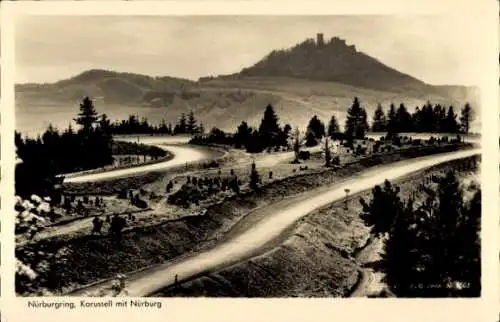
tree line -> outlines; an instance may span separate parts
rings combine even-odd
[[[355,139],[364,139],[367,132],[386,132],[389,139],[397,137],[399,133],[407,132],[456,133],[469,133],[471,123],[474,117],[471,106],[467,103],[461,111],[461,116],[457,119],[453,106],[447,109],[438,104],[434,105],[428,103],[421,108],[417,107],[414,113],[410,113],[402,103],[396,110],[395,105],[391,103],[387,116],[380,103],[374,113],[372,125],[369,124],[367,114],[359,99],[355,97],[352,104],[348,109],[343,132],[340,128],[337,118],[333,115],[326,126],[315,114],[310,120],[304,134],[305,145],[309,147],[317,145],[325,136],[335,140],[345,140],[347,146],[352,147]],[[199,144],[223,144],[245,149],[251,153],[257,153],[266,150],[273,150],[278,151],[283,148],[297,150],[302,143],[298,127],[292,132],[292,127],[289,123],[281,127],[279,123],[279,119],[272,105],[268,104],[264,112],[264,115],[258,128],[253,128],[245,121],[241,122],[234,134],[226,133],[215,126],[207,135],[197,135],[193,138],[192,143]]]
[[[413,113],[409,112],[402,102],[397,109],[394,104],[390,105],[389,109],[386,114],[379,103],[374,113],[371,131],[376,132],[387,132],[389,136],[404,132],[409,132],[452,133],[459,133],[468,134],[470,130],[470,125],[474,118],[473,112],[470,104],[466,103],[462,109],[460,117],[457,115],[453,106],[445,107],[439,104],[433,105],[429,102],[421,107],[417,107]]]
[[[402,132],[459,133],[470,133],[470,124],[474,118],[472,108],[468,103],[462,108],[460,117],[456,114],[453,106],[445,107],[439,104],[433,105],[429,102],[421,108],[417,106],[413,113],[409,112],[402,102],[397,109],[395,104],[390,104],[387,113],[379,103],[372,118],[372,125],[370,126],[365,108],[361,106],[360,100],[355,97],[351,106],[348,110],[344,131],[341,131],[336,117],[332,116],[327,126],[315,115],[309,122],[305,136],[307,146],[316,145],[319,139],[323,138],[326,134],[333,139],[363,138],[367,131],[378,132],[387,132],[390,137]],[[233,144],[238,148],[244,147],[251,151],[260,152],[268,148],[285,146],[293,128],[287,123],[282,129],[279,124],[279,119],[271,104],[265,108],[264,116],[258,128],[253,128],[244,121],[239,125],[233,138]],[[194,112],[190,111],[187,116],[183,112],[177,122],[173,125],[162,120],[159,126],[150,124],[146,118],[140,119],[134,115],[130,115],[128,119],[114,122],[110,126],[111,134],[168,134],[173,135],[180,134],[205,135],[204,125],[196,119]],[[221,136],[221,129],[213,128],[211,132],[212,138],[224,140]]]
[[[56,175],[62,173],[93,169],[112,164],[113,160],[112,153],[112,134],[110,130],[110,121],[105,114],[99,115],[90,99],[86,96],[81,103],[79,108],[80,112],[74,120],[80,128],[74,130],[71,125],[61,133],[51,125],[43,134],[35,139],[31,138],[23,138],[20,133],[15,132],[15,143],[18,157],[23,161],[16,166],[16,194],[24,197],[33,194],[46,196],[51,194],[53,187],[57,182]]]
[[[429,102],[421,108],[417,107],[414,113],[410,113],[402,102],[396,110],[395,104],[391,104],[386,115],[380,103],[374,112],[372,124],[370,127],[367,117],[366,109],[362,107],[359,99],[355,97],[352,104],[348,109],[343,133],[340,129],[335,115],[332,116],[327,126],[314,115],[309,122],[306,133],[306,146],[314,146],[325,136],[335,139],[346,140],[352,146],[353,139],[363,139],[368,131],[377,132],[383,132],[387,133],[386,137],[390,139],[397,137],[399,133],[410,132],[416,132],[468,134],[470,130],[470,125],[474,118],[472,107],[467,102],[462,109],[460,117],[455,113],[453,105],[447,109],[439,104],[433,105]]]
[[[281,128],[278,117],[271,104],[268,104],[264,112],[264,115],[258,128],[254,128],[248,125],[247,121],[242,121],[236,130],[236,133],[232,134],[227,133],[214,126],[208,135],[196,135],[191,141],[191,143],[200,144],[221,144],[234,146],[236,148],[243,148],[252,153],[257,153],[266,150],[286,148],[288,145],[288,140],[292,129],[290,125],[286,124]]]
[[[363,209],[361,216],[367,226],[371,226],[373,236],[387,236],[382,261],[382,270],[385,274],[385,281],[393,293],[400,297],[447,297],[452,296],[475,297],[480,296],[481,282],[480,245],[481,189],[477,190],[468,202],[464,196],[464,191],[455,172],[449,171],[445,175],[433,178],[437,185],[436,189],[426,186],[423,190],[427,196],[418,206],[411,197],[404,202],[399,195],[399,188],[388,181],[382,186],[376,186],[372,191],[372,200],[368,202],[360,198]]]
[[[125,151],[147,154],[155,158],[161,157],[166,154],[160,149],[138,145],[132,148],[131,143],[115,144],[112,137],[115,134],[163,133],[168,134],[183,134],[204,133],[203,124],[196,120],[193,111],[186,115],[182,114],[178,123],[173,126],[162,121],[161,125],[155,126],[148,123],[147,119],[140,120],[131,114],[127,120],[111,123],[106,114],[99,114],[96,110],[92,101],[89,97],[85,97],[80,104],[79,113],[74,120],[78,126],[76,130],[70,125],[61,132],[50,124],[45,132],[35,138],[23,137],[19,132],[15,132],[15,142],[18,158],[23,161],[16,166],[16,193],[21,196],[28,196],[32,194],[43,195],[52,195],[54,185],[59,182],[56,178],[58,174],[94,169],[113,164],[113,154]]]
[[[203,134],[205,131],[203,123],[198,121],[195,117],[194,112],[190,111],[186,117],[186,113],[182,113],[177,123],[176,122],[173,126],[171,122],[167,124],[163,119],[159,125],[150,124],[147,118],[140,119],[134,115],[129,115],[128,119],[114,122],[110,125],[110,130],[112,134],[165,134],[169,135],[186,134]]]

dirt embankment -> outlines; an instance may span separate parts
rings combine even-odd
[[[345,209],[345,201],[337,202],[316,211],[298,221],[279,246],[259,256],[213,273],[187,282],[175,287],[170,287],[152,296],[164,297],[170,296],[243,297],[348,297],[356,290],[357,296],[364,296],[376,294],[383,290],[384,285],[374,279],[381,278],[369,268],[377,265],[380,258],[378,252],[384,245],[379,239],[369,243],[369,228],[365,227],[358,215],[363,211],[358,198],[371,199],[371,190],[352,196],[348,201],[348,210]],[[457,171],[457,166],[468,161],[458,160],[422,171],[395,182],[400,188],[401,198],[406,199],[411,195],[417,200],[424,198],[425,192],[417,192],[417,186],[424,183],[431,175],[439,175],[451,169]]]
[[[367,167],[433,153],[443,152],[439,149],[414,152],[403,151],[389,155],[369,158],[364,161],[347,165],[337,171],[325,170],[301,175],[274,182],[264,187],[261,191],[233,197],[221,203],[210,207],[204,216],[188,217],[149,227],[138,227],[125,232],[122,247],[117,247],[107,236],[84,236],[76,238],[61,237],[45,240],[16,250],[18,258],[36,268],[40,265],[40,276],[35,282],[17,281],[16,286],[17,292],[23,294],[39,294],[47,290],[56,293],[66,292],[79,286],[114,276],[117,272],[123,273],[139,269],[146,266],[164,262],[178,256],[194,251],[223,237],[225,233],[247,213],[259,207],[270,204],[287,196],[307,191],[327,184],[331,184],[351,176]],[[345,259],[338,259],[342,263],[334,266],[339,267],[345,266],[345,272],[350,271],[354,264]],[[280,256],[294,259],[293,255],[284,253]],[[312,260],[311,256],[304,254],[305,258]],[[286,244],[280,249],[287,250]]]

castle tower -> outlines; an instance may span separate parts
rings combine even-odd
[[[323,46],[324,44],[324,38],[323,33],[317,33],[317,45],[319,46]]]

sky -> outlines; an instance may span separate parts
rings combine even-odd
[[[171,76],[196,80],[200,77],[232,73],[254,64],[274,49],[288,48],[320,32],[324,33],[326,39],[336,36],[344,39],[361,51],[400,71],[411,75],[431,84],[446,84],[477,85],[481,79],[481,62],[485,44],[478,26],[473,17],[431,16],[391,16],[169,16],[23,16],[16,22],[16,83],[34,82],[38,83],[53,82],[70,77],[89,69],[103,69],[144,74],[152,76]]]

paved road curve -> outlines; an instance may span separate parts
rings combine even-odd
[[[156,146],[169,152],[174,154],[173,159],[162,162],[133,167],[79,175],[67,177],[64,179],[64,183],[75,183],[99,181],[121,177],[132,176],[136,174],[144,173],[152,171],[164,170],[190,163],[200,161],[207,159],[206,153],[187,145],[181,145],[188,142],[189,138],[180,138],[150,137],[141,137],[140,143],[152,145]],[[137,142],[137,137],[132,137],[128,138],[120,138],[116,140],[130,142]]]
[[[207,155],[201,151],[188,145],[190,137],[170,137],[128,136],[116,137],[117,140],[129,142],[137,142],[138,137],[140,143],[157,146],[174,154],[174,158],[170,160],[153,164],[133,167],[79,175],[69,175],[64,180],[65,183],[75,183],[99,181],[121,177],[132,176],[136,174],[169,169],[182,165],[203,160],[208,159]],[[255,160],[258,167],[267,166],[272,166],[284,160],[293,158],[293,152],[285,152],[281,153],[260,157]],[[412,133],[411,136],[415,138],[427,139],[432,136],[439,137],[439,134],[434,134],[420,133],[416,134]],[[465,136],[464,141],[474,143],[480,143],[480,138],[470,137]],[[370,133],[368,137],[376,139],[383,135]],[[314,151],[321,149],[317,147],[309,150]]]
[[[130,274],[127,281],[128,296],[147,296],[173,284],[177,274],[179,282],[199,275],[214,270],[251,258],[300,218],[315,210],[345,197],[344,189],[349,188],[351,195],[371,188],[375,185],[383,183],[385,179],[394,180],[417,171],[445,162],[479,154],[481,149],[474,149],[412,159],[381,166],[363,172],[342,183],[317,189],[291,199],[286,200],[282,205],[274,204],[255,211],[267,213],[263,216],[259,216],[262,220],[240,232],[236,233],[234,237],[207,250],[181,258],[169,263],[161,264],[145,270]],[[110,282],[106,281],[79,290],[67,295],[74,296],[96,296],[100,291],[109,289]]]

